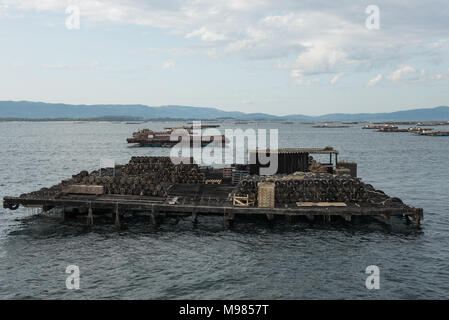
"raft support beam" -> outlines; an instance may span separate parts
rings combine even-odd
[[[118,229],[119,228],[121,227],[120,218],[120,212],[119,207],[117,202],[115,210],[115,225]]]
[[[87,226],[93,226],[93,213],[92,208],[89,208],[88,211],[87,222]]]

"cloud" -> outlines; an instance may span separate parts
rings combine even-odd
[[[9,5],[0,1],[0,18],[3,19],[11,19],[24,18],[25,16],[24,14],[13,12],[12,11]]]
[[[169,60],[165,62],[164,62],[161,67],[163,69],[169,69],[174,68],[175,64],[173,61]]]
[[[165,48],[161,48],[151,47],[153,48],[148,48],[147,51],[150,54],[160,55],[171,56],[182,56],[198,54],[199,50],[198,48],[188,47],[181,47]]]
[[[333,85],[338,81],[339,81],[344,74],[345,73],[340,73],[336,75],[330,80],[331,85]]]
[[[428,48],[433,49],[449,49],[449,39],[439,39],[439,40],[432,42],[426,45]]]
[[[339,48],[335,48],[323,46],[313,46],[303,53],[299,55],[295,63],[295,67],[299,68],[308,74],[321,73],[329,73],[333,72],[349,62],[348,59],[348,55],[343,49]]]
[[[377,85],[382,79],[383,78],[382,74],[378,74],[376,77],[368,81],[370,82],[367,83],[367,87],[373,87]]]
[[[444,74],[437,74],[433,76],[432,75],[432,80],[440,81],[443,80],[449,80],[449,70],[448,68],[448,72]]]
[[[416,71],[413,67],[406,65],[394,71],[394,72],[387,76],[387,78],[394,82],[398,82],[398,81],[402,80],[408,75],[415,73]]]
[[[308,86],[321,82],[319,78],[307,78],[301,70],[292,70],[290,74],[291,77],[294,78],[295,82],[297,85]]]
[[[430,4],[415,0],[393,2],[386,0],[377,0],[376,5],[380,8],[381,22],[379,30],[368,30],[365,25],[367,3],[349,0],[335,1],[318,0],[312,1],[280,0],[201,0],[191,1],[169,0],[134,0],[130,1],[116,0],[74,0],[69,3],[79,6],[83,23],[93,21],[102,23],[127,24],[159,28],[170,34],[178,35],[190,40],[203,42],[204,47],[194,52],[218,59],[230,56],[246,59],[277,59],[281,67],[297,81],[301,77],[306,84],[318,74],[331,74],[372,71],[401,63],[407,64],[418,56],[432,57],[435,61],[447,56],[449,33],[447,22],[446,0],[432,0]],[[18,11],[42,14],[49,12],[64,15],[67,2],[58,0],[0,0],[0,6]],[[411,74],[410,70],[396,71],[390,75],[392,81],[400,81]],[[431,33],[433,42],[428,42]]]
[[[52,69],[57,70],[57,69],[61,70],[65,70],[74,69],[75,67],[74,65],[64,64],[42,64],[41,66],[46,69]]]
[[[185,35],[187,39],[195,37],[199,37],[204,41],[218,41],[225,40],[226,36],[222,34],[215,33],[207,30],[205,27],[201,27],[201,28],[194,31]]]

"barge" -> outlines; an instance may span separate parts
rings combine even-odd
[[[221,126],[218,124],[200,124],[202,125],[192,124],[194,125],[186,126],[170,127],[166,127],[163,129],[171,131],[178,129],[184,129],[190,131],[191,131],[194,129],[200,128],[201,129],[214,128],[218,128]]]
[[[409,132],[409,129],[400,129],[399,127],[392,125],[387,125],[383,127],[382,127],[376,131],[378,132]]]
[[[347,125],[331,125],[326,124],[322,125],[317,125],[311,126],[314,128],[348,128],[351,126]]]
[[[449,131],[435,131],[426,129],[416,133],[419,135],[428,136],[449,136]]]
[[[384,127],[384,125],[369,124],[364,126],[363,125],[362,129],[373,130],[378,130]]]
[[[204,147],[212,143],[215,143],[222,146],[229,142],[227,138],[223,135],[213,136],[197,136],[192,134],[192,129],[184,127],[178,128],[170,128],[163,131],[155,131],[148,129],[143,129],[139,131],[133,133],[132,138],[127,138],[127,143],[135,144],[141,147],[172,147],[177,144],[184,140],[182,138],[187,138],[192,146],[198,145],[199,146]],[[184,131],[186,137],[179,135],[173,135],[173,132],[178,129]]]
[[[423,209],[408,206],[399,199],[390,196],[357,178],[357,164],[349,162],[337,162],[338,151],[328,147],[323,149],[292,149],[270,150],[278,154],[281,172],[270,176],[261,176],[256,173],[262,166],[257,160],[245,165],[237,164],[223,168],[203,167],[193,163],[193,159],[182,159],[175,166],[169,157],[132,157],[128,164],[91,172],[83,171],[55,186],[15,197],[4,197],[3,208],[15,210],[21,206],[28,207],[38,207],[45,211],[62,211],[64,218],[68,215],[85,215],[89,226],[93,225],[95,215],[110,215],[117,226],[121,226],[121,218],[126,214],[144,214],[150,216],[149,221],[153,224],[158,224],[165,218],[172,218],[177,221],[184,217],[191,217],[193,222],[197,222],[199,216],[220,216],[228,227],[240,216],[261,217],[270,221],[283,218],[289,221],[298,218],[323,221],[343,220],[349,222],[354,218],[365,217],[380,217],[387,220],[394,215],[419,224],[423,217]],[[329,154],[331,163],[320,163],[314,160],[311,154]]]

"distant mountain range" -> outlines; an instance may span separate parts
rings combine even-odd
[[[173,105],[154,107],[142,105],[83,105],[53,104],[40,102],[18,101],[0,101],[0,119],[28,119],[32,120],[41,119],[134,119],[138,120],[157,119],[190,119],[207,120],[231,118],[241,120],[276,120],[311,121],[358,121],[362,120],[409,121],[436,121],[449,120],[449,107],[445,106],[384,113],[370,113],[348,114],[339,113],[316,116],[296,115],[278,116],[262,113],[249,113],[225,111],[214,108],[209,108]]]

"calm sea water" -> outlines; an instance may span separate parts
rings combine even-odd
[[[392,196],[400,197],[407,204],[424,208],[425,219],[419,229],[398,219],[387,223],[380,221],[365,221],[351,223],[277,223],[272,226],[263,221],[237,221],[233,230],[225,230],[219,218],[202,218],[196,228],[187,219],[177,225],[165,224],[158,229],[153,229],[145,219],[127,219],[123,230],[117,231],[111,221],[97,221],[91,230],[86,229],[84,218],[63,222],[59,214],[42,214],[34,210],[21,208],[15,211],[0,209],[0,299],[88,299],[107,298],[130,299],[410,299],[449,299],[449,137],[424,137],[403,133],[378,133],[360,128],[316,129],[309,125],[259,124],[261,128],[279,128],[280,147],[320,147],[331,145],[340,151],[340,159],[358,162],[360,178]],[[167,150],[128,147],[125,140],[136,129],[145,127],[160,128],[181,123],[160,123],[141,125],[102,123],[77,124],[68,122],[30,123],[24,122],[0,122],[0,196],[15,196],[55,184],[79,171],[96,169],[101,158],[109,158],[125,164],[134,155],[163,155]],[[71,264],[79,266],[81,273],[81,290],[73,291],[66,289],[66,267]],[[376,264],[380,269],[380,290],[367,290],[365,286],[365,267]]]

